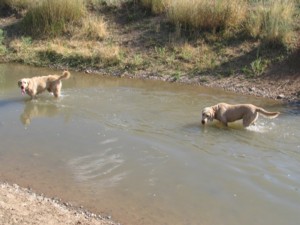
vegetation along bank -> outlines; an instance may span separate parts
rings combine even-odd
[[[239,93],[249,94],[288,101],[300,101],[300,57],[299,24],[300,0],[172,0],[8,0],[0,0],[0,62],[14,62],[37,66],[43,66],[97,73],[116,76],[149,79],[158,79],[173,82],[180,82],[221,88]]]

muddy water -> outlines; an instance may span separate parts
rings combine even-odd
[[[113,219],[123,224],[138,225],[160,225],[164,224],[181,225],[217,225],[221,224],[242,225],[298,225],[300,220],[300,111],[297,105],[282,105],[269,100],[232,94],[211,89],[150,81],[131,80],[73,73],[71,78],[63,83],[62,97],[57,101],[47,93],[40,95],[36,100],[30,101],[28,96],[22,96],[16,84],[18,79],[35,75],[44,75],[62,72],[8,64],[0,66],[0,179],[30,187],[49,196],[56,196],[72,203],[106,215],[112,215]],[[271,120],[259,116],[257,125],[248,129],[243,129],[240,123],[231,124],[229,128],[225,128],[214,122],[205,127],[200,126],[200,111],[204,107],[218,102],[239,103],[250,102],[264,107],[269,110],[283,112],[278,118]]]

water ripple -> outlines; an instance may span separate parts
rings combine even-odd
[[[99,186],[106,187],[111,187],[117,185],[120,181],[125,178],[128,173],[118,169],[123,165],[125,161],[120,153],[114,153],[110,147],[101,152],[96,154],[85,155],[80,157],[75,158],[69,161],[69,166],[71,167],[75,177],[79,182],[87,183],[88,182],[96,183],[98,187]],[[103,144],[116,140],[110,139]]]

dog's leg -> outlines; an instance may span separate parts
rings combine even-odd
[[[218,119],[224,126],[228,127],[227,119],[223,116],[222,117]]]
[[[243,126],[245,127],[249,127],[253,121],[247,116],[244,116],[243,121]]]
[[[35,99],[35,96],[37,96],[33,93],[29,92],[28,94],[31,98],[31,100]]]
[[[254,119],[252,120],[251,124],[255,125],[256,120],[258,119],[259,113],[255,113],[254,115]]]
[[[250,123],[248,121],[244,120],[243,121],[243,125],[245,128],[250,126]],[[246,122],[245,123],[245,121],[246,121]]]
[[[58,82],[56,85],[53,89],[53,93],[56,98],[60,97],[61,93],[62,84],[59,80],[59,84]]]
[[[251,113],[249,116],[249,114],[244,116],[243,119],[243,126],[245,127],[249,127],[251,125],[255,125],[255,121],[256,121],[258,117],[258,113],[256,111],[255,113]]]
[[[217,119],[219,123],[226,127],[228,127],[228,123],[223,121],[224,120],[221,120]]]
[[[31,95],[31,100],[33,100],[37,99],[37,95]]]
[[[54,90],[53,93],[56,98],[59,98],[60,96],[60,90]]]
[[[228,127],[228,123],[222,122],[221,123],[226,127]]]

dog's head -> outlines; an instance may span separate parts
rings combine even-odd
[[[24,94],[25,94],[27,89],[28,89],[29,85],[29,83],[30,83],[28,79],[24,78],[18,81],[18,85],[21,89],[21,93]]]
[[[202,121],[201,121],[204,126],[207,122],[208,124],[208,121],[213,121],[215,114],[214,109],[211,107],[207,107],[203,109],[202,112]]]

